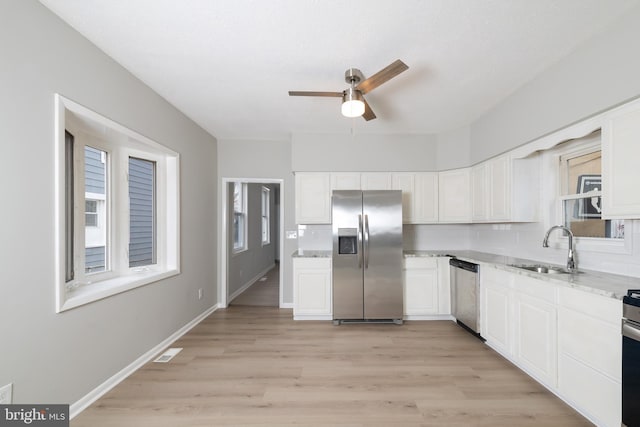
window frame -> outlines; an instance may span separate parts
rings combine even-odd
[[[86,206],[87,203],[92,203],[95,207],[95,211],[87,211],[85,207],[85,209],[85,226],[90,227],[99,227],[100,223],[99,224],[98,209],[98,200],[96,199],[85,199],[85,206]],[[88,218],[92,218],[95,223],[89,224],[87,220]]]
[[[563,194],[563,189],[567,187],[567,175],[566,160],[597,151],[601,151],[601,137],[595,133],[599,128],[589,134],[582,137],[564,141],[564,143],[551,149],[550,154],[556,167],[552,170],[556,184],[556,191],[554,200],[555,208],[551,218],[552,222],[549,226],[557,224],[564,224],[565,220],[564,213],[564,207],[565,201],[581,197],[574,194]],[[625,221],[625,237],[621,239],[596,237],[574,237],[574,247],[581,252],[596,252],[616,254],[632,254],[632,221]],[[563,233],[553,233],[550,237],[550,246],[568,248],[568,237]],[[589,195],[599,195],[604,196],[601,190],[596,193],[589,193]]]
[[[56,312],[61,312],[170,277],[180,273],[179,186],[179,154],[172,150],[81,105],[59,94],[55,94],[55,207]],[[129,233],[128,184],[127,177],[129,156],[156,162],[157,263],[151,266],[129,267],[128,258]],[[78,153],[86,145],[107,151],[107,184],[112,197],[106,196],[107,243],[111,253],[107,255],[108,271],[86,274],[78,266],[84,266],[85,228],[84,185],[84,157]],[[74,171],[68,171],[66,164],[68,160],[68,134],[72,135]],[[73,212],[68,212],[71,206],[68,201],[67,183],[70,176],[73,180]],[[67,228],[70,216],[73,221],[73,230]],[[72,235],[72,246],[67,239],[67,235]],[[68,272],[71,263],[73,267],[72,275]],[[71,253],[73,257],[72,264],[68,259]]]
[[[132,269],[140,269],[149,268],[158,264],[158,160],[154,156],[146,155],[142,157],[130,155],[127,158],[127,203],[130,205],[131,196],[130,198],[130,169],[132,159],[140,161],[148,162],[152,164],[152,179],[153,183],[152,194],[152,236],[152,247],[151,262],[147,264],[135,266],[131,266],[131,260],[128,256],[128,267]],[[131,212],[129,208],[129,220],[127,225],[129,230],[128,237],[127,253],[131,252],[131,243],[130,239],[131,231]],[[154,159],[150,159],[149,157],[154,157]]]
[[[233,192],[234,196],[232,205],[233,205],[232,219],[234,219],[232,223],[233,248],[232,249],[233,254],[238,254],[248,250],[248,217],[247,213],[248,197],[248,185],[246,182],[236,181],[233,184]],[[241,189],[241,202],[242,206],[240,211],[236,211],[235,196],[235,186],[239,185]],[[242,230],[241,231],[241,240],[240,245],[236,245],[235,236],[235,223],[241,223]],[[235,222],[235,218],[239,218],[239,221]]]
[[[265,186],[261,186],[261,236],[262,246],[265,246],[271,244],[271,190]]]

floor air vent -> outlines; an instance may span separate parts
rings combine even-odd
[[[166,363],[168,362],[176,356],[182,349],[183,348],[169,348],[169,349],[164,352],[164,353],[154,360],[154,362],[159,363]]]

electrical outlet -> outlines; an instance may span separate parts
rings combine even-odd
[[[11,404],[12,402],[12,383],[10,383],[0,388],[0,404]]]
[[[198,290],[198,298],[200,301],[203,297],[203,290],[204,289],[200,288]]]

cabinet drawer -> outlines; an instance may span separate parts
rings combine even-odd
[[[622,301],[607,297],[573,289],[562,287],[559,290],[559,304],[564,307],[574,310],[613,324],[619,327],[622,316]]]
[[[494,285],[509,287],[512,283],[514,274],[485,265],[481,265],[479,270],[481,287],[486,283],[486,284],[490,283]]]
[[[294,258],[293,263],[294,261],[294,268],[309,269],[331,269],[331,258]]]
[[[621,418],[621,384],[576,360],[561,353],[559,357],[559,366],[558,387],[560,394],[571,401],[579,408],[585,412],[602,426],[619,426]]]
[[[555,305],[557,301],[557,287],[549,283],[542,280],[536,280],[538,279],[518,275],[514,281],[514,289],[518,292],[534,297]]]
[[[561,353],[565,353],[593,368],[617,380],[621,379],[621,359],[622,338],[619,325],[613,325],[583,313],[561,307],[558,311],[558,344]]]
[[[411,257],[404,259],[404,269],[433,269],[437,268],[437,257]]]

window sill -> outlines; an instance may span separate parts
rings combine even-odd
[[[239,249],[234,249],[232,253],[232,257],[235,256],[236,256],[248,251],[248,248],[243,248]]]
[[[80,286],[76,288],[66,292],[64,300],[57,308],[58,313],[68,310],[114,295],[121,293],[164,279],[177,275],[181,272],[176,269],[163,271],[149,271],[133,272],[126,276],[122,276]]]
[[[577,252],[588,252],[614,254],[626,255],[630,255],[633,253],[631,239],[627,237],[623,239],[591,238],[587,237],[574,237],[574,250]],[[557,238],[552,247],[564,250],[568,250],[568,238],[563,236]],[[627,231],[631,231],[629,226]]]

